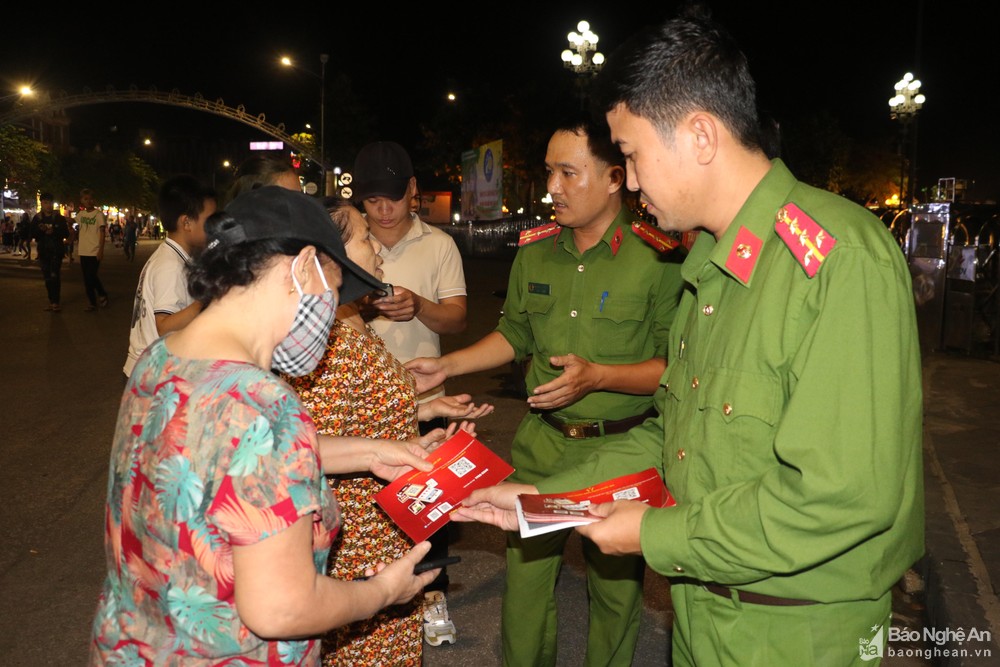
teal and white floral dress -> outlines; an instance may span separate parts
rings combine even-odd
[[[254,544],[289,527],[300,517],[313,514],[313,557],[317,572],[324,572],[330,547],[339,525],[339,512],[321,472],[315,426],[294,392],[277,376],[245,362],[183,359],[170,354],[161,338],[140,358],[123,395],[110,462],[105,538],[108,572],[94,623],[90,661],[92,665],[138,666],[143,665],[319,665],[319,641],[268,641],[255,636],[241,621],[234,604],[232,546]]]

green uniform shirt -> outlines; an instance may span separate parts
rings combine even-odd
[[[777,159],[718,243],[711,234],[701,233],[681,271],[691,287],[684,294],[671,335],[670,365],[656,399],[662,416],[631,431],[625,442],[605,449],[574,470],[538,484],[542,492],[576,488],[599,479],[659,465],[679,505],[646,512],[641,527],[641,549],[651,567],[662,574],[687,577],[777,596],[827,602],[879,598],[923,552],[922,423],[921,368],[910,277],[903,255],[877,217],[835,195],[799,183]],[[812,278],[775,230],[776,212],[791,201],[836,241]],[[749,252],[752,270],[742,279],[726,266],[733,254]],[[761,243],[747,243],[747,231]]]
[[[520,247],[511,268],[507,296],[497,331],[509,342],[519,360],[531,355],[533,359],[525,381],[529,391],[560,376],[563,369],[550,366],[549,357],[572,353],[591,362],[606,364],[638,363],[656,357],[666,357],[670,328],[683,284],[679,263],[668,261],[673,253],[662,255],[631,231],[629,212],[623,207],[599,242],[581,254],[576,248],[571,229],[562,229],[559,234]],[[555,413],[566,419],[620,419],[638,415],[652,407],[652,397],[600,391],[589,394]]]

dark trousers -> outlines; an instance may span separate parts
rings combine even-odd
[[[80,255],[80,260],[86,295],[91,306],[97,306],[97,296],[106,297],[107,293],[104,288],[98,276],[98,270],[100,262],[96,256],[86,256]]]
[[[450,531],[452,523],[448,522],[428,539],[431,544],[431,548],[425,558],[429,560],[447,557],[449,551]],[[425,591],[441,591],[446,593],[449,583],[447,568],[445,567],[434,581],[425,587]],[[420,422],[419,431],[423,435],[437,428],[447,428],[448,420],[442,417],[425,422]]]
[[[63,258],[61,254],[42,254],[39,259],[50,304],[59,304],[61,291],[61,266]]]

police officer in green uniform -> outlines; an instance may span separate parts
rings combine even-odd
[[[642,554],[652,569],[670,578],[674,611],[673,666],[741,666],[876,665],[885,652],[893,585],[923,553],[922,425],[921,368],[910,279],[902,253],[877,218],[843,198],[799,183],[779,159],[769,160],[760,148],[754,85],[744,57],[727,33],[704,16],[689,15],[642,34],[609,59],[601,75],[599,97],[615,139],[626,158],[628,187],[639,190],[662,228],[680,231],[703,229],[682,267],[687,288],[671,330],[670,365],[655,399],[660,414],[574,468],[533,485],[507,484],[477,492],[457,514],[511,528],[516,493],[565,491],[654,465],[661,469],[678,506],[659,510],[627,500],[594,508],[607,518],[578,530],[608,554]]]
[[[436,359],[418,359],[406,364],[422,382],[434,383],[453,376],[483,370],[531,357],[526,377],[530,410],[517,430],[512,446],[513,478],[529,485],[581,462],[592,453],[623,439],[628,431],[655,415],[652,397],[664,370],[669,330],[681,294],[680,252],[671,238],[650,224],[635,222],[621,202],[624,177],[620,153],[611,142],[607,130],[582,121],[555,131],[548,146],[545,163],[557,222],[523,232],[518,253],[512,266],[502,317],[496,330],[471,346]],[[522,539],[515,533],[509,534],[506,581],[502,611],[503,660],[506,666],[544,666],[556,663],[556,616],[554,590],[568,531]],[[586,539],[583,545],[591,603],[586,665],[630,665],[639,630],[644,562],[639,555],[606,556]]]

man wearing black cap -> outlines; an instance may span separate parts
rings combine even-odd
[[[364,313],[376,333],[384,340],[389,351],[403,363],[418,357],[438,357],[441,353],[439,334],[462,332],[466,326],[466,286],[461,256],[453,239],[449,234],[422,221],[411,209],[411,201],[418,190],[410,157],[404,148],[395,142],[379,141],[363,147],[356,158],[353,175],[354,199],[363,203],[371,234],[381,245],[383,279],[393,286],[392,293],[371,301]],[[444,593],[449,583],[445,569],[439,578],[428,587],[425,614],[425,637],[431,645],[455,641],[455,629],[448,615]],[[430,557],[437,558],[447,555],[447,529],[437,533],[430,540],[433,545]],[[444,395],[443,387],[439,386],[420,395],[421,401]],[[422,428],[443,425],[435,423],[421,423]]]
[[[372,236],[382,244],[383,273],[385,281],[393,285],[393,294],[371,302],[376,316],[371,324],[397,358],[404,362],[419,356],[438,356],[440,352],[439,334],[461,332],[466,327],[466,288],[462,263],[456,244],[448,234],[425,223],[410,210],[410,202],[416,191],[416,182],[410,157],[398,143],[383,141],[367,145],[358,154],[354,170],[355,200],[363,203]]]

